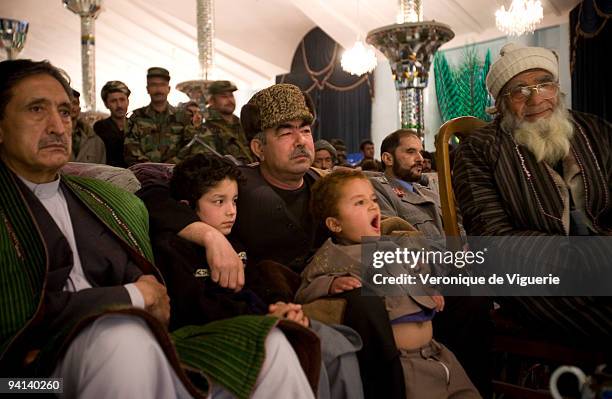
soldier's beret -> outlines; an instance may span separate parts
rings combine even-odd
[[[290,84],[276,84],[256,93],[241,110],[241,123],[246,136],[249,141],[259,133],[268,128],[293,120],[303,120],[310,124],[314,123],[316,112],[310,96],[300,90],[297,86]]]
[[[211,83],[208,89],[209,94],[211,95],[215,95],[220,94],[226,92],[233,92],[237,90],[237,88],[234,84],[229,81],[225,80],[218,80],[220,81],[215,81]]]
[[[128,97],[130,96],[131,92],[125,83],[118,81],[109,81],[101,88],[101,99],[105,102],[108,95],[115,92],[120,92],[124,94]]]
[[[158,67],[152,67],[148,69],[147,74],[147,78],[156,77],[160,77],[165,79],[170,82],[170,75],[168,70],[164,68]]]

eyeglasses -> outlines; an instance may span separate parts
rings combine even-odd
[[[559,86],[558,82],[547,82],[528,86],[521,86],[514,88],[510,90],[503,95],[509,96],[510,100],[515,103],[519,103],[526,102],[534,91],[543,99],[549,99],[554,97],[557,93]]]

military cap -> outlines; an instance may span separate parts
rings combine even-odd
[[[128,97],[130,96],[131,92],[125,83],[118,81],[109,81],[101,88],[101,99],[105,102],[108,95],[115,92],[120,92],[124,94]]]
[[[156,77],[160,77],[165,79],[170,82],[170,75],[168,70],[164,68],[158,67],[152,67],[148,69],[147,74],[147,78]]]
[[[237,90],[237,88],[232,82],[225,80],[219,80],[212,83],[211,83],[208,89],[208,94],[213,95],[220,94],[226,92],[233,92]]]
[[[241,123],[248,141],[267,128],[273,127],[292,120],[303,120],[310,124],[314,123],[315,117],[315,110],[310,96],[300,90],[297,86],[290,84],[276,84],[256,93],[241,110]]]

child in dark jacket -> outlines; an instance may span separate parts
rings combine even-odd
[[[200,324],[245,314],[267,315],[290,319],[308,327],[309,322],[298,305],[282,302],[277,302],[268,306],[257,294],[247,287],[238,292],[221,287],[211,279],[209,266],[206,262],[206,253],[204,248],[181,238],[171,231],[153,236],[153,246],[157,265],[165,279],[172,306],[170,329],[192,324]],[[226,159],[209,155],[198,154],[184,160],[175,167],[170,182],[171,193],[174,198],[195,210],[199,218],[225,235],[230,235],[237,214],[236,203],[240,178],[240,172],[236,166]],[[246,253],[235,247],[241,257],[246,266]]]

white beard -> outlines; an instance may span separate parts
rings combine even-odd
[[[550,165],[554,165],[559,161],[567,156],[570,150],[570,140],[574,133],[574,128],[567,111],[561,102],[549,118],[541,118],[533,122],[524,121],[520,122],[516,121],[513,115],[508,115],[502,122],[502,126],[507,128],[513,126],[515,128],[507,130],[512,132],[517,143],[526,147],[535,157],[538,162],[544,161]]]

